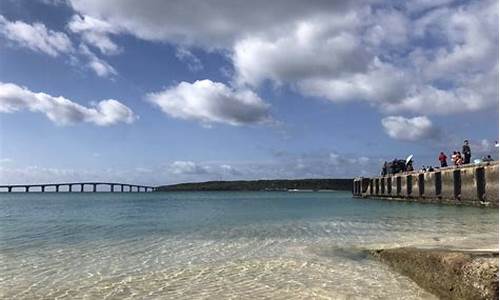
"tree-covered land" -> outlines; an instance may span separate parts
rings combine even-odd
[[[191,183],[185,183],[161,186],[156,189],[159,191],[276,191],[299,190],[311,190],[315,191],[322,190],[352,190],[352,179],[298,179],[296,180],[259,180],[237,181],[214,181]]]

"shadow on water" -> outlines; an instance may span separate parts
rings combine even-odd
[[[349,260],[357,261],[361,261],[369,259],[368,251],[365,248],[353,247],[318,246],[320,247],[309,247],[307,250],[318,256],[329,258],[341,258]]]

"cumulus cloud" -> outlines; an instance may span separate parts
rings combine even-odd
[[[33,92],[26,88],[10,83],[0,83],[0,112],[5,113],[11,113],[25,109],[34,112],[39,112],[44,114],[53,122],[59,125],[69,125],[83,122],[92,123],[99,126],[106,126],[121,123],[132,123],[136,118],[132,110],[123,104],[116,100],[110,99],[100,101],[93,107],[86,107],[61,96],[56,97],[40,92],[39,93]]]
[[[188,46],[195,45],[211,49],[218,48],[226,49],[231,47],[236,39],[258,32],[266,32],[279,24],[286,28],[288,24],[298,19],[316,15],[325,11],[344,11],[347,7],[352,6],[351,1],[321,1],[312,5],[299,0],[283,0],[267,1],[263,0],[251,1],[219,1],[213,0],[200,2],[195,0],[181,1],[169,1],[155,0],[142,3],[131,0],[110,0],[106,1],[94,0],[70,0],[73,9],[83,15],[88,15],[106,21],[115,26],[123,28],[138,38],[154,41],[166,41]],[[275,13],[280,10],[280,14]]]
[[[242,82],[257,85],[266,78],[279,83],[286,82],[292,82],[306,78],[327,77],[344,73],[363,72],[371,59],[365,49],[359,45],[361,41],[346,28],[356,27],[359,21],[355,13],[342,16],[334,14],[334,18],[328,17],[299,22],[293,26],[291,31],[278,36],[262,36],[252,37],[237,41],[234,47],[233,63],[237,72],[238,80]]]
[[[93,52],[88,49],[88,47],[82,44],[79,48],[80,53],[87,57],[88,61],[87,63],[87,67],[92,70],[100,77],[110,77],[114,76],[118,74],[116,70],[110,65],[105,61],[96,56]]]
[[[385,131],[391,138],[399,140],[408,141],[414,141],[436,137],[437,129],[433,125],[431,121],[426,117],[422,116],[411,118],[407,118],[400,116],[391,116],[384,118],[381,122]]]
[[[114,26],[109,23],[99,19],[94,18],[90,16],[86,16],[74,15],[68,24],[68,28],[74,33],[81,34],[83,41],[99,49],[102,54],[116,54],[120,52],[120,47],[110,39],[109,34],[116,34],[120,33],[120,29],[118,27]]]
[[[65,33],[53,31],[46,28],[45,24],[38,23],[30,24],[20,21],[11,22],[1,15],[0,16],[0,34],[4,36],[4,37],[20,46],[28,48],[34,51],[41,52],[49,55],[55,57],[63,53],[70,53],[73,49],[71,41]]]
[[[0,14],[0,35],[19,46],[23,47],[55,57],[62,55],[66,55],[74,65],[79,65],[81,60],[79,58],[83,57],[86,62],[86,67],[94,72],[101,77],[110,77],[117,75],[117,71],[105,61],[99,57],[86,46],[86,44],[81,44],[76,50],[69,38],[65,33],[47,29],[45,25],[40,23],[27,24],[21,21],[10,22]],[[106,42],[106,33],[115,32],[109,25],[109,29],[98,30],[99,26],[105,26],[95,19],[76,19],[75,16],[70,24],[71,30],[82,33],[83,40],[99,48],[103,53],[110,54],[119,50],[117,46]],[[97,35],[102,34],[102,39]]]
[[[186,61],[193,70],[199,67],[197,60],[190,55],[189,48],[193,46],[207,51],[220,50],[229,57],[233,65],[235,82],[242,86],[259,87],[263,81],[289,85],[303,95],[327,99],[335,102],[364,101],[386,113],[449,114],[481,110],[497,105],[498,93],[498,2],[494,0],[457,2],[446,0],[409,2],[401,5],[392,3],[380,5],[375,1],[323,1],[312,4],[297,0],[260,1],[184,1],[180,3],[173,1],[149,1],[143,4],[132,1],[69,0],[72,6],[82,17],[78,17],[79,32],[97,32],[105,36],[119,32],[125,32],[141,39],[171,43],[179,46],[178,58]]]
[[[373,103],[379,103],[386,107],[393,107],[403,95],[407,92],[406,88],[411,79],[405,72],[400,70],[393,66],[381,62],[377,58],[368,65],[366,72],[346,74],[338,78],[314,78],[301,80],[298,84],[301,93],[307,96],[312,96],[324,98],[334,102],[361,101],[367,101]]]
[[[173,86],[162,91],[148,94],[145,99],[156,105],[165,113],[172,117],[189,120],[195,120],[207,125],[214,123],[220,123],[232,125],[243,125],[264,123],[270,121],[269,110],[269,104],[265,103],[260,97],[250,90],[237,90],[229,87],[222,83],[216,82],[206,79],[192,83],[182,82],[176,86]]]
[[[285,82],[297,87],[302,94],[328,99],[335,102],[350,101],[366,101],[388,112],[404,111],[437,114],[447,114],[481,110],[495,105],[498,97],[498,7],[494,0],[479,4],[470,4],[462,7],[441,9],[431,12],[416,20],[410,16],[394,10],[375,10],[369,13],[362,10],[339,17],[332,13],[335,22],[319,18],[299,22],[291,28],[290,34],[276,37],[272,35],[244,39],[235,43],[233,60],[238,80],[255,86],[266,79],[281,84]],[[445,41],[434,44],[428,41],[424,48],[418,45],[423,40]],[[408,26],[413,22],[415,27]]]
[[[155,0],[142,3],[130,0],[67,0],[76,13],[68,24],[68,29],[81,36],[84,43],[98,49],[104,54],[118,53],[121,49],[110,37],[126,33],[145,40],[171,43],[178,47],[176,56],[195,72],[202,68],[200,61],[189,49],[194,47],[208,51],[218,50],[229,58],[233,66],[234,82],[239,85],[238,91],[248,87],[256,89],[265,81],[288,85],[303,95],[327,99],[335,102],[364,101],[388,114],[407,112],[418,114],[450,114],[482,110],[498,105],[498,2],[494,0],[455,2],[448,0],[409,2],[401,5],[392,3],[380,5],[375,1],[320,1],[313,4],[298,0],[256,1],[184,1],[180,2]],[[43,25],[8,21],[3,18],[1,22],[3,35],[19,44],[54,56],[65,52],[71,44],[64,33],[50,31]],[[118,72],[94,54],[87,55],[89,67],[100,76],[111,76]]]

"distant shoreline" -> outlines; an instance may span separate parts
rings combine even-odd
[[[160,192],[177,191],[279,191],[302,192],[320,192],[337,190],[342,191],[352,191],[352,178],[347,179],[295,179],[287,180],[283,179],[267,180],[249,180],[227,181],[217,181],[195,182],[158,186],[155,190]]]

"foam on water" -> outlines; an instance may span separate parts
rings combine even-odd
[[[177,194],[33,194],[1,195],[0,235],[0,298],[17,299],[50,298],[62,299],[87,298],[152,299],[156,298],[195,299],[205,298],[340,299],[435,299],[414,283],[366,255],[364,249],[406,246],[460,248],[485,248],[498,246],[498,214],[496,210],[351,199],[348,193],[181,193]]]

